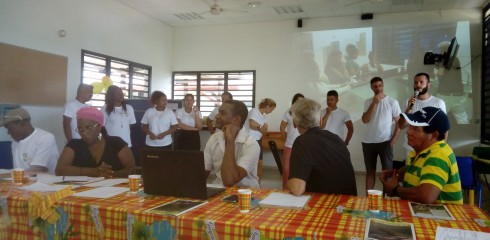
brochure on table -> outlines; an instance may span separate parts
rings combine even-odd
[[[159,214],[166,215],[171,215],[178,216],[184,213],[199,207],[207,203],[206,201],[200,201],[182,200],[180,199],[175,201],[161,205],[157,206],[157,207],[146,210],[146,212]]]
[[[373,218],[369,218],[367,221],[364,239],[368,240],[369,239],[411,239],[415,240],[416,238],[414,227],[412,223],[402,222],[394,222]]]
[[[412,216],[418,217],[435,219],[448,220],[455,220],[455,219],[444,204],[425,204],[412,202],[408,202]]]

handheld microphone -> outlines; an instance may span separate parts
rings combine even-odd
[[[419,95],[419,91],[415,90],[417,91],[414,91],[414,98],[415,98]],[[414,103],[410,103],[410,110],[412,110],[414,105]]]

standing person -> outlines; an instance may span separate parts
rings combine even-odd
[[[208,129],[211,134],[213,134],[217,131],[219,131],[219,128],[213,126],[213,121],[217,120],[216,119],[215,115],[216,116],[218,112],[219,108],[217,105],[207,118],[206,120],[206,124]],[[222,104],[227,101],[233,100],[233,97],[231,93],[227,92],[223,92],[221,95],[221,102]]]
[[[310,99],[303,99],[296,102],[291,108],[293,120],[300,134],[293,145],[293,150],[291,156],[291,164],[289,180],[287,185],[292,194],[296,195],[300,195],[305,192],[314,192],[332,194],[357,195],[357,190],[354,171],[351,161],[349,152],[343,141],[336,135],[328,131],[320,129],[319,125],[320,113],[319,115],[320,104]]]
[[[159,147],[165,149],[172,149],[172,138],[171,134],[176,131],[178,122],[174,113],[170,108],[166,108],[167,102],[167,97],[163,92],[159,91],[154,91],[150,97],[150,102],[155,105],[153,108],[149,108],[144,114],[141,121],[141,126],[142,130],[146,135],[146,145],[152,147]]]
[[[440,108],[446,114],[446,107],[445,102],[441,99],[431,95],[429,92],[429,88],[431,87],[430,78],[427,73],[419,73],[415,75],[413,84],[414,94],[411,98],[407,100],[406,108],[404,112],[408,114],[418,111],[426,107],[430,106]],[[408,143],[408,139],[405,134],[403,147],[407,150],[407,160],[408,156],[413,149]],[[403,129],[408,125],[405,118],[400,118],[398,121],[398,128]],[[447,131],[445,134],[447,135]]]
[[[293,144],[296,138],[300,135],[297,129],[294,125],[292,117],[291,109],[288,109],[284,114],[282,120],[280,124],[280,130],[282,134],[286,140],[284,146],[282,162],[283,189],[287,189],[287,184],[289,173],[290,158]],[[300,93],[296,93],[293,97],[291,105],[293,105],[297,100],[304,99],[304,95]]]
[[[264,98],[259,104],[258,108],[254,108],[248,112],[248,118],[246,124],[245,122],[245,127],[249,133],[251,137],[255,139],[258,143],[260,147],[260,153],[258,165],[258,170],[257,174],[260,180],[261,174],[263,158],[262,136],[267,133],[268,127],[265,115],[271,113],[275,109],[276,105],[275,101],[269,98]]]
[[[51,174],[54,174],[59,152],[56,144],[54,135],[42,129],[33,127],[31,123],[31,118],[28,112],[23,108],[17,108],[11,110],[4,115],[0,125],[6,128],[8,133],[12,138],[14,140],[11,145],[13,160],[13,168],[21,168],[30,172],[47,172]]]
[[[366,169],[366,190],[373,189],[375,182],[377,159],[378,155],[380,158],[383,170],[394,168],[393,167],[393,146],[399,134],[400,130],[396,124],[392,134],[391,129],[393,122],[397,123],[401,110],[398,101],[384,94],[383,87],[383,80],[379,77],[374,77],[370,82],[371,88],[374,94],[373,98],[367,99],[364,104],[364,112],[362,116],[362,122],[367,124],[367,128],[362,145],[363,152]]]
[[[401,115],[409,125],[407,132],[408,138],[408,142],[413,148],[407,165],[398,171],[384,171],[380,177],[386,192],[391,196],[397,196],[412,201],[431,204],[436,203],[442,203],[463,204],[463,200],[460,176],[455,154],[449,145],[444,141],[445,137],[445,133],[449,130],[450,124],[447,116],[440,108],[432,107],[425,107],[420,110],[412,114],[401,113]],[[401,187],[398,182],[404,182]]]
[[[260,187],[257,172],[258,161],[260,149],[256,142],[243,127],[246,122],[248,110],[244,103],[236,100],[230,100],[222,104],[216,117],[216,125],[222,130],[211,136],[205,146],[204,153],[205,166],[208,183],[219,184],[226,186],[242,186],[256,188]]]
[[[89,106],[85,103],[91,100],[93,93],[93,86],[86,84],[81,83],[77,89],[77,93],[76,98],[72,100],[67,102],[64,107],[63,120],[63,128],[66,140],[69,141],[72,139],[80,139],[80,135],[75,131],[77,127],[76,112],[81,108]]]
[[[186,94],[184,97],[184,107],[177,110],[175,114],[178,124],[178,130],[174,134],[175,138],[174,145],[174,149],[179,150],[193,150],[200,151],[201,147],[200,142],[200,137],[199,132],[202,127],[202,116],[196,105],[194,107],[194,96],[191,94]]]
[[[354,130],[352,121],[349,113],[343,109],[336,107],[339,100],[337,91],[331,89],[327,94],[327,108],[320,111],[320,115],[321,119],[320,123],[321,129],[327,130],[337,135],[344,140],[345,145],[348,145],[352,137]],[[345,133],[345,129],[347,129],[347,134]]]
[[[104,114],[105,123],[104,125],[107,131],[108,135],[121,137],[128,145],[129,149],[132,145],[131,143],[130,130],[130,125],[136,123],[136,121],[133,107],[125,102],[123,90],[117,86],[113,85],[109,87],[105,96],[105,104],[101,110]]]

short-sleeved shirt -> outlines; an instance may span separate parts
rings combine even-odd
[[[388,96],[384,97],[386,98],[381,99],[373,111],[371,116],[371,120],[367,123],[367,127],[364,138],[363,143],[380,143],[385,142],[390,140],[392,131],[393,119],[394,117],[398,117],[401,111],[398,101]],[[370,98],[365,101],[364,106],[364,112],[366,112],[373,100],[373,98]]]
[[[357,195],[357,190],[354,170],[351,161],[349,152],[343,140],[337,135],[325,130],[321,130],[320,127],[313,127],[297,138],[293,145],[290,162],[290,168],[289,179],[294,178],[303,179],[306,183],[306,192],[312,192],[332,194]]]
[[[258,182],[257,169],[260,150],[258,143],[242,128],[236,137],[235,142],[235,158],[237,165],[246,170],[247,174],[243,179],[236,184],[236,186],[243,186],[256,188],[260,187]],[[221,177],[221,167],[223,160],[225,149],[225,140],[224,133],[220,131],[212,135],[209,139],[204,149],[205,167],[206,171],[210,171],[207,181],[208,183],[217,184],[223,184]]]
[[[38,128],[35,128],[33,132],[27,137],[19,141],[13,141],[11,146],[13,158],[13,164],[14,168],[19,168],[28,169],[33,165],[45,167],[48,169],[48,173],[53,174],[58,160],[59,154],[54,135],[48,132]]]
[[[343,109],[339,108],[338,108],[332,111],[331,111],[326,124],[324,130],[327,130],[333,133],[338,135],[341,139],[345,139],[346,135],[346,127],[345,123],[352,120],[349,113]],[[324,117],[326,113],[326,109],[324,109],[320,111],[320,117],[322,118]]]
[[[290,110],[289,110],[285,112],[282,119],[283,122],[287,122],[287,127],[286,129],[287,133],[287,137],[285,143],[285,147],[292,148],[292,146],[296,138],[300,135],[297,129],[297,128],[294,127],[292,116],[290,113]]]
[[[122,138],[128,145],[128,147],[131,147],[130,126],[131,124],[135,124],[136,122],[133,106],[126,104],[126,111],[121,107],[115,107],[112,113],[109,115],[106,110],[106,105],[101,110],[104,114],[104,121],[105,121],[104,125],[107,131],[110,136],[117,136]]]
[[[442,99],[432,96],[425,100],[419,100],[417,99],[414,105],[413,105],[411,113],[421,110],[426,107],[430,106],[440,108],[446,113],[446,107],[445,103]],[[408,139],[406,133],[404,139],[404,145],[403,143],[404,148],[410,151],[414,150],[413,149],[409,144],[408,146]],[[406,103],[408,104],[409,99],[407,99]]]
[[[83,167],[94,168],[100,166],[104,162],[109,165],[112,166],[112,170],[116,171],[124,168],[122,164],[119,159],[118,154],[127,144],[124,140],[119,137],[109,136],[103,140],[106,141],[103,153],[101,159],[98,163],[93,157],[89,150],[88,146],[83,140],[79,139],[72,139],[67,143],[66,147],[73,149],[75,154],[72,166]]]
[[[77,131],[76,133],[77,125],[76,112],[81,108],[89,106],[88,104],[82,103],[75,99],[72,100],[67,102],[64,107],[64,111],[63,115],[67,117],[71,118],[70,126],[71,128],[72,138],[75,139],[80,139],[80,136]]]
[[[250,128],[250,121],[248,120],[253,120],[262,126],[263,125],[266,123],[266,117],[261,113],[260,112],[258,108],[254,108],[249,111],[249,112],[247,120],[245,124],[244,123],[245,127],[249,133],[255,140],[259,140],[262,138],[262,134],[260,131],[256,130]]]
[[[190,110],[192,111],[188,113],[185,111],[185,108],[181,108],[177,110],[176,110],[175,114],[177,119],[180,119],[181,123],[191,127],[195,127],[196,126],[195,117],[195,112],[194,110]],[[202,116],[200,112],[198,112],[199,118],[200,119],[202,119]]]
[[[445,141],[443,140],[434,143],[429,147],[421,152],[420,154],[416,155],[415,150],[411,152],[410,157],[404,177],[403,187],[414,187],[419,186],[422,184],[430,184],[440,189],[441,191],[438,197],[437,202],[444,203],[463,204],[461,184],[456,157],[453,151]]]
[[[149,125],[149,130],[156,135],[160,134],[170,129],[173,125],[177,125],[176,117],[173,111],[166,107],[163,111],[159,111],[154,108],[147,109],[140,123]],[[159,146],[167,146],[172,144],[172,137],[169,133],[168,135],[161,139],[152,140],[148,134],[146,137],[146,145],[158,147]]]

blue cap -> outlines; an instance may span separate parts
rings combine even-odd
[[[449,120],[447,116],[442,109],[434,107],[426,107],[412,114],[401,113],[400,116],[405,118],[408,123],[413,126],[429,126],[436,130],[440,135],[444,135],[449,130],[450,126]]]

